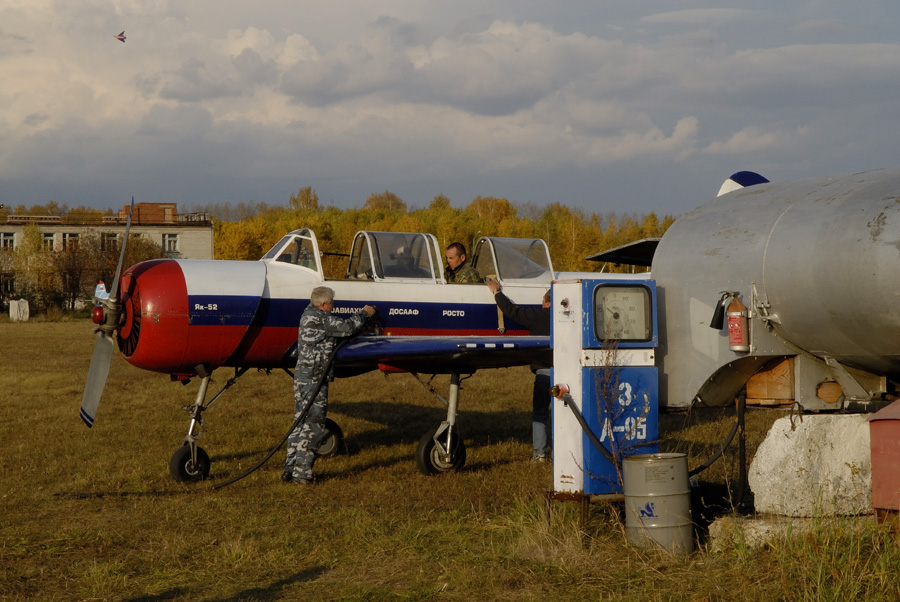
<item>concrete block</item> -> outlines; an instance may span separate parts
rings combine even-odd
[[[792,417],[784,417],[775,422],[755,455],[748,472],[748,481],[753,492],[756,512],[795,517],[871,514],[871,463],[869,430],[865,415],[805,415]]]

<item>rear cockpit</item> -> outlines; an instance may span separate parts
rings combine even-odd
[[[386,280],[398,280],[434,283],[442,279],[442,263],[436,239],[432,234],[360,231],[355,236],[346,273],[344,277],[348,279],[381,281]]]
[[[532,284],[543,283],[549,286],[553,278],[553,270],[547,245],[542,239],[482,237],[476,245],[472,264],[482,277],[493,279],[508,283],[517,282]]]

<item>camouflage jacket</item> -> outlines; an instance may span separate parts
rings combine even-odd
[[[309,304],[303,313],[300,320],[298,339],[298,358],[295,375],[299,378],[303,378],[313,380],[319,378],[338,339],[351,336],[361,329],[366,320],[367,316],[364,310],[343,319]],[[328,378],[332,378],[333,370],[329,370]]]
[[[444,275],[445,279],[448,283],[467,284],[483,283],[483,280],[476,269],[474,268],[466,261],[459,266],[456,270],[451,270],[449,267],[445,268]]]

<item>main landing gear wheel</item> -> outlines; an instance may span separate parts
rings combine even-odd
[[[466,449],[463,441],[457,429],[450,429],[448,425],[445,423],[427,432],[420,440],[416,453],[416,460],[420,472],[425,475],[433,475],[458,470],[464,466],[466,459]],[[449,449],[447,445],[448,433],[451,439]]]
[[[185,482],[193,482],[205,480],[209,475],[211,463],[208,454],[200,447],[196,448],[197,459],[196,463],[192,461],[190,446],[186,443],[174,453],[169,464],[170,472],[172,476],[176,481]]]
[[[326,417],[324,428],[325,432],[317,450],[317,456],[321,458],[326,458],[345,453],[346,447],[344,437],[342,430],[337,423]]]

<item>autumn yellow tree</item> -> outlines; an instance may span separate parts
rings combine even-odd
[[[260,215],[241,222],[223,222],[218,230],[214,246],[214,254],[216,259],[252,260],[258,260],[287,232],[278,232]]]
[[[399,196],[387,190],[382,193],[374,193],[369,196],[365,202],[364,208],[369,210],[402,211],[406,212],[406,205]]]
[[[321,210],[319,203],[319,198],[315,190],[308,186],[300,189],[296,195],[292,195],[289,201],[289,205],[292,209],[309,210]]]
[[[422,232],[434,234],[442,248],[453,242],[461,242],[470,250],[480,236],[496,236],[543,239],[548,243],[555,269],[562,271],[595,271],[601,269],[601,264],[586,261],[584,257],[642,238],[661,236],[674,220],[669,216],[661,219],[654,213],[638,217],[607,217],[554,203],[543,208],[530,204],[523,215],[509,199],[477,196],[464,208],[454,208],[449,198],[442,194],[435,196],[426,208],[410,210],[402,199],[389,191],[369,195],[362,208],[338,209],[334,207],[321,208],[314,189],[306,186],[290,198],[288,208],[272,209],[240,222],[216,223],[215,240],[215,257],[222,259],[258,259],[282,236],[295,229],[308,228],[315,233],[320,250],[326,253],[348,253],[354,236],[359,230]],[[346,267],[346,259],[325,254],[326,274],[341,277]]]

